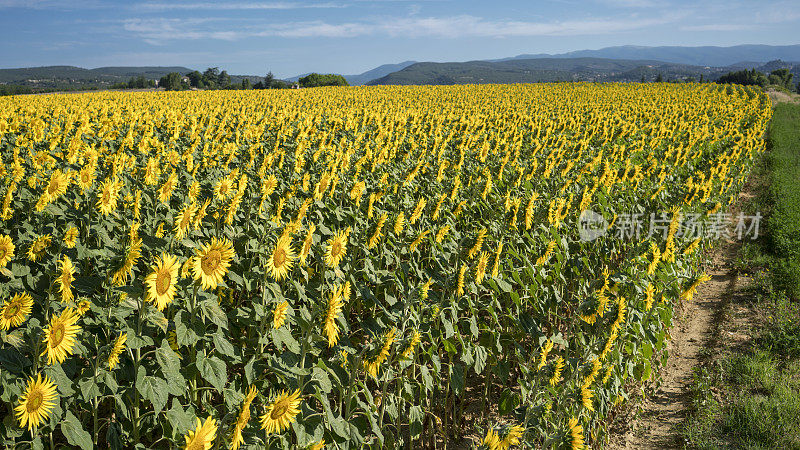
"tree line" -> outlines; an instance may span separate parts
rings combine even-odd
[[[194,71],[186,74],[185,78],[177,72],[170,73],[159,79],[158,86],[167,90],[182,90],[191,88],[212,90],[217,89],[284,89],[292,87],[292,83],[277,79],[270,70],[262,81],[252,84],[249,78],[245,77],[238,83],[232,83],[230,75],[224,70],[220,71],[217,67],[207,68],[204,72]],[[297,80],[299,87],[340,86],[347,86],[348,84],[345,78],[341,75],[312,73]]]
[[[800,83],[794,86],[793,79],[793,74],[786,68],[774,70],[768,75],[754,69],[730,72],[720,77],[717,81],[719,83],[727,83],[765,87],[769,85],[776,86],[788,90],[794,90],[800,93]]]

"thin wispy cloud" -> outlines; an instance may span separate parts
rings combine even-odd
[[[193,11],[212,10],[224,11],[245,10],[280,10],[324,8],[343,8],[348,6],[346,4],[330,2],[318,3],[278,2],[255,2],[251,3],[245,2],[195,2],[193,3],[146,3],[135,6],[136,9],[152,11],[181,10]]]
[[[759,28],[751,24],[703,24],[705,25],[681,26],[680,29],[682,31],[716,31],[714,32],[723,31],[738,31],[753,30]]]
[[[423,17],[389,18],[380,20],[338,23],[330,23],[323,21],[308,21],[271,24],[258,27],[230,30],[204,29],[194,22],[177,19],[132,19],[125,22],[124,27],[126,31],[133,32],[148,40],[210,39],[233,40],[256,37],[309,38],[351,38],[369,36],[420,38],[430,37],[445,38],[489,38],[593,35],[635,30],[671,22],[677,19],[676,15],[645,19],[634,17],[619,19],[602,19],[537,22],[506,20],[492,20],[466,15],[446,17]]]

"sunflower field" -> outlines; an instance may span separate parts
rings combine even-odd
[[[559,84],[428,87],[380,87],[258,91],[103,93],[8,97],[0,99],[0,436],[4,448],[339,448],[440,448],[464,437],[482,449],[601,447],[608,420],[632,386],[655,376],[664,359],[674,304],[688,301],[705,276],[700,269],[704,249],[714,241],[685,233],[682,218],[692,214],[702,224],[735,200],[755,155],[764,150],[763,134],[772,112],[762,91],[705,84]],[[659,218],[659,233],[602,233],[594,240],[580,239],[579,219],[590,209],[613,231],[624,217]]]

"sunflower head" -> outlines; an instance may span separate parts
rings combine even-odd
[[[189,431],[185,437],[186,442],[184,448],[186,450],[207,450],[211,449],[215,440],[218,427],[217,428],[216,420],[209,416],[204,422],[197,418],[196,419],[195,429]]]
[[[288,428],[300,411],[299,406],[301,402],[299,389],[290,394],[286,391],[281,392],[275,400],[267,406],[265,414],[261,416],[261,428],[265,430],[267,434],[275,433],[279,433]]]
[[[231,241],[227,239],[222,239],[212,238],[211,242],[201,246],[194,258],[192,267],[195,280],[200,282],[203,289],[208,290],[212,290],[216,288],[218,284],[222,282],[224,276],[227,272],[234,254],[233,246]]]
[[[287,233],[279,238],[274,248],[267,261],[267,272],[274,280],[279,281],[287,277],[293,266],[296,256],[291,244],[291,235]]]
[[[4,267],[13,259],[14,255],[15,246],[12,242],[11,237],[6,235],[0,235],[0,268]]]
[[[80,316],[76,314],[72,308],[66,308],[61,314],[52,318],[49,326],[45,328],[45,335],[43,341],[47,346],[41,355],[47,354],[48,364],[61,363],[67,358],[65,357],[72,355],[77,333],[81,330],[80,326],[75,325]]]
[[[147,300],[154,303],[159,311],[162,311],[167,305],[173,301],[176,291],[176,284],[178,280],[180,265],[177,257],[164,253],[161,257],[157,257],[155,263],[152,267],[152,272],[145,279]]]
[[[325,264],[332,268],[338,266],[346,253],[347,238],[348,230],[341,230],[328,240],[325,256]]]
[[[0,310],[0,329],[6,330],[18,326],[24,322],[31,311],[33,303],[32,297],[26,293],[19,294],[15,294],[12,298],[5,301],[3,306]]]
[[[15,414],[20,423],[20,427],[32,430],[38,427],[47,421],[57,398],[57,393],[55,384],[45,375],[43,379],[41,374],[38,374],[36,378],[30,378],[26,389],[15,408]]]

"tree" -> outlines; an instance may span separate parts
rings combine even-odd
[[[754,69],[749,70],[745,70],[730,72],[720,77],[716,82],[722,84],[728,83],[730,84],[753,85],[764,87],[769,81],[766,75]]]
[[[241,88],[245,90],[249,90],[252,89],[251,83],[249,79],[250,78],[243,78],[241,82]]]
[[[699,82],[702,83],[704,82],[704,75],[702,74],[700,74],[700,77]]]
[[[770,73],[769,78],[770,84],[775,84],[783,87],[787,89],[791,89],[792,85],[792,81],[793,75],[786,67],[782,69],[775,70]]]
[[[645,77],[643,73],[641,77],[640,83],[645,83]]]
[[[216,88],[219,78],[220,73],[217,67],[207,68],[204,72],[202,78],[203,82],[207,88],[212,89]]]
[[[799,81],[796,87],[796,91],[799,95],[800,93],[800,83]]]
[[[231,83],[231,79],[229,74],[228,74],[226,70],[223,70],[220,74],[219,72],[217,83],[219,88],[224,89],[230,88]]]
[[[159,86],[163,88],[168,91],[179,90],[183,89],[182,78],[180,74],[176,72],[171,72],[160,79]]]
[[[187,74],[188,79],[189,78],[191,86],[200,89],[202,89],[206,86],[203,80],[203,76],[200,72],[196,70]]]
[[[272,72],[270,71],[269,70],[265,77],[263,85],[265,89],[271,89],[275,78]]]
[[[334,86],[349,86],[346,80],[343,76],[334,74],[324,74],[312,73],[299,79],[300,86],[305,87]]]
[[[654,81],[658,83],[663,82],[663,77],[661,73],[659,73]]]

